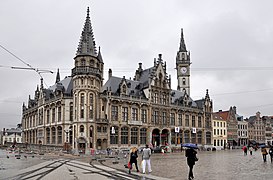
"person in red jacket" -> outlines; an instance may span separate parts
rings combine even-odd
[[[245,146],[242,148],[244,152],[244,155],[247,155],[247,147]]]

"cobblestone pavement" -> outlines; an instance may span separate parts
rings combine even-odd
[[[15,159],[13,156],[8,159],[4,155],[0,156],[0,179],[37,179],[37,174],[43,179],[64,179],[68,180],[77,179],[143,179],[148,180],[164,178],[178,180],[187,180],[188,169],[183,151],[178,153],[152,154],[151,161],[153,170],[151,174],[145,174],[137,173],[134,169],[131,175],[128,174],[128,170],[123,166],[129,161],[125,158],[116,159],[102,156],[97,156],[101,160],[93,160],[90,166],[90,161],[95,157],[85,156],[73,156],[69,155],[61,156],[47,154],[43,156],[27,157],[28,158]],[[250,155],[244,156],[242,150],[226,150],[224,151],[198,151],[197,155],[199,160],[194,167],[194,172],[195,180],[228,180],[232,179],[245,180],[268,180],[273,179],[273,164],[269,160],[265,163],[263,162],[261,154],[259,150]]]
[[[235,150],[209,151],[198,151],[197,157],[198,155],[199,160],[194,167],[194,180],[238,180],[266,180],[273,179],[273,163],[271,163],[268,156],[268,161],[265,163],[263,162],[260,150],[258,150],[251,155],[244,156],[243,151],[239,149],[233,149]],[[157,154],[153,154],[151,158],[152,170],[153,170],[152,174],[161,177],[177,180],[186,180],[188,175],[188,168],[186,162],[186,158],[183,151],[182,153],[173,153]],[[105,165],[120,169],[124,169],[123,163],[115,164],[111,163],[111,161],[106,161]]]

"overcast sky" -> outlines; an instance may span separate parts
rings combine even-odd
[[[97,47],[100,45],[105,67],[104,72],[105,83],[108,77],[108,69],[112,68],[114,76],[133,78],[135,71],[138,67],[138,63],[142,62],[144,69],[153,66],[153,59],[162,53],[167,65],[167,72],[172,76],[172,89],[176,89],[177,83],[175,67],[175,59],[179,46],[181,28],[183,28],[187,50],[191,51],[191,97],[195,100],[203,98],[207,88],[213,101],[214,111],[227,110],[232,106],[236,106],[238,114],[248,117],[260,111],[262,115],[273,115],[273,49],[273,10],[273,1],[269,0],[258,1],[240,0],[209,0],[203,1],[167,0],[94,0],[90,1],[80,0],[9,0],[0,2],[0,45],[4,47],[27,63],[36,68],[54,71],[54,74],[42,74],[46,87],[54,85],[57,68],[60,68],[61,79],[70,75],[76,51],[85,19],[87,7],[90,6],[90,14]],[[32,99],[35,91],[40,82],[40,78],[34,71],[24,70],[13,70],[10,66],[27,67],[27,66],[0,47],[0,129],[14,127],[21,122],[22,104],[27,103],[29,94]]]

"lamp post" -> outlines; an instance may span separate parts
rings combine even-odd
[[[67,129],[65,130],[64,131],[66,136],[65,140],[66,138],[64,145],[64,150],[68,152],[69,136],[69,130]]]

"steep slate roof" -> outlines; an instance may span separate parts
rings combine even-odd
[[[70,77],[64,77],[66,78],[62,80],[52,86],[51,86],[47,89],[53,92],[56,90],[63,90],[64,94],[70,94],[72,93],[73,85],[72,81],[72,77],[68,76]],[[61,88],[63,87],[63,89],[59,89]]]
[[[149,79],[152,73],[154,72],[155,68],[153,67],[146,69],[141,72],[141,76],[139,81],[136,81],[128,79],[121,78],[119,77],[111,76],[104,85],[103,87],[103,91],[108,89],[109,90],[111,89],[112,92],[117,94],[119,93],[120,83],[124,80],[125,80],[127,84],[129,95],[135,96],[140,98],[147,98],[143,92],[143,89],[149,87]],[[174,104],[178,99],[178,101],[182,98],[183,98],[185,94],[183,92],[176,90],[171,90],[171,94],[170,92],[171,98],[171,103]],[[194,107],[198,107],[196,102],[194,101],[189,97],[189,102],[191,102],[191,106]],[[131,85],[128,86],[128,83],[129,84]],[[202,105],[201,108],[203,107]]]
[[[172,90],[171,93],[171,103],[175,103],[175,101],[179,100],[179,99],[184,97],[185,96],[184,92],[183,92],[176,90]],[[192,100],[193,99],[189,97],[189,102],[193,103],[190,105],[193,107],[198,107],[197,103],[196,102]]]
[[[11,129],[7,129],[6,128],[5,133],[7,133],[8,135],[16,133],[18,134],[22,133],[22,129],[18,128],[12,128]]]
[[[151,68],[146,69],[141,72],[140,82],[139,80],[139,82],[143,84],[144,87],[148,87],[146,86],[149,85],[149,78],[150,78],[152,73],[154,73],[155,67],[151,67]]]
[[[250,116],[248,120],[247,120],[250,124],[254,124],[254,123],[257,118],[256,116]]]
[[[196,100],[194,101],[196,104],[198,108],[203,108],[203,107],[205,103],[205,99],[199,99],[201,100]]]
[[[140,83],[139,81],[135,81],[126,79],[126,83],[128,88],[129,95],[135,96],[138,97],[146,98],[142,92],[142,88]],[[110,90],[114,93],[118,93],[120,85],[120,84],[124,79],[119,77],[111,76],[108,81],[104,84],[103,89],[103,91],[108,89],[108,90],[112,89]]]
[[[87,10],[87,15],[83,30],[81,36],[77,51],[76,55],[86,55],[97,56],[97,54],[94,37],[93,31],[89,14],[89,6]]]

